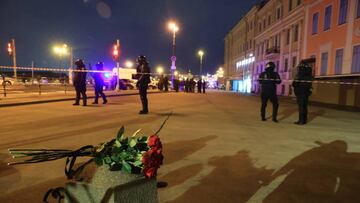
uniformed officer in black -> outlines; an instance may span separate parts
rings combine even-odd
[[[137,85],[139,89],[140,98],[142,103],[142,110],[138,113],[141,114],[148,114],[148,104],[147,93],[148,85],[150,82],[150,69],[149,65],[145,56],[141,55],[137,58],[138,65],[137,68],[137,74],[136,78],[138,79]]]
[[[298,107],[299,113],[299,119],[295,124],[299,125],[303,125],[307,123],[308,107],[309,96],[311,95],[312,83],[311,81],[313,80],[312,74],[312,70],[311,66],[309,66],[303,63],[301,63],[298,67],[298,72],[292,84],[294,88],[294,92],[296,96],[297,100]]]
[[[197,83],[197,85],[198,93],[202,93],[202,82],[200,77]]]
[[[101,96],[103,100],[103,104],[106,104],[107,102],[106,96],[103,91],[104,84],[103,73],[103,72],[95,72],[93,75],[93,76],[95,83],[95,99],[93,103],[94,104],[98,104],[99,95],[100,96]],[[97,71],[104,71],[103,66],[103,62],[98,62],[96,65],[96,67]]]
[[[203,88],[203,93],[205,94],[206,93],[206,89],[207,83],[204,78],[203,80],[203,84],[202,82]]]
[[[281,83],[281,80],[279,75],[275,70],[275,64],[272,62],[267,62],[265,71],[260,74],[259,78],[259,82],[261,85],[261,98],[262,102],[261,109],[261,115],[262,121],[266,121],[266,108],[268,100],[272,101],[273,106],[273,110],[272,119],[274,122],[278,122],[277,118],[278,108],[279,107],[278,100],[276,92],[276,85]]]
[[[87,74],[86,69],[84,63],[82,59],[79,59],[75,62],[76,68],[74,72],[73,84],[75,88],[76,94],[76,99],[74,104],[72,105],[76,106],[79,105],[80,99],[81,96],[83,100],[83,106],[86,106],[87,104],[86,85],[86,78]]]

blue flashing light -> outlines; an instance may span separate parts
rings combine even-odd
[[[111,73],[107,72],[105,74],[104,72],[104,77],[107,79],[111,78]]]

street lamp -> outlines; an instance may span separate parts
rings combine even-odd
[[[200,50],[199,49],[198,54],[200,58],[200,75],[202,75],[203,58],[204,54],[205,54],[203,50]]]
[[[159,75],[163,74],[164,70],[161,66],[158,66],[156,70]]]
[[[57,45],[53,47],[53,52],[58,55],[59,55],[60,58],[59,67],[61,67],[62,59],[63,55],[65,55],[69,54],[70,59],[68,72],[69,76],[69,83],[72,84],[72,76],[73,58],[73,49],[72,47],[67,45],[68,44],[65,44],[61,45]],[[69,52],[68,50],[69,48]]]
[[[125,67],[128,68],[133,68],[134,64],[134,63],[130,61],[126,61],[125,63]]]
[[[171,69],[172,76],[171,78],[172,82],[172,86],[173,88],[174,80],[174,72],[176,69],[176,58],[175,54],[176,42],[176,32],[180,31],[178,25],[174,22],[169,22],[168,27],[171,32],[172,30],[173,35],[172,46],[172,55],[171,60],[172,64]]]
[[[60,60],[59,63],[59,67],[63,66],[62,65],[62,59],[63,55],[69,54],[68,53],[68,49],[67,51],[68,46],[65,44],[64,44],[60,46],[58,45],[54,46],[53,49],[54,53],[58,55],[59,55]]]

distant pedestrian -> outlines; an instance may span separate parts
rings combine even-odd
[[[202,86],[203,84],[203,92],[205,95],[206,91],[207,83],[203,78]]]
[[[262,103],[261,108],[261,115],[262,121],[266,121],[266,108],[268,100],[272,101],[273,107],[273,111],[272,118],[273,122],[278,122],[277,117],[278,109],[279,105],[277,96],[276,91],[276,86],[281,83],[281,80],[279,75],[275,70],[275,64],[272,62],[267,62],[265,71],[260,74],[259,78],[259,82],[261,85],[261,99]]]
[[[141,55],[137,58],[138,67],[137,65],[137,70],[136,79],[138,80],[137,85],[137,86],[139,89],[140,98],[142,103],[142,110],[138,113],[141,114],[148,114],[149,110],[148,109],[148,104],[147,93],[148,85],[151,81],[150,80],[150,67],[145,56]]]
[[[167,75],[166,77],[165,75],[164,80],[164,86],[165,92],[168,92],[169,82]]]
[[[309,96],[311,95],[312,83],[311,81],[313,80],[312,74],[312,70],[311,66],[305,65],[307,64],[301,63],[298,68],[298,72],[292,85],[294,88],[294,92],[296,96],[297,100],[298,107],[299,113],[299,118],[297,122],[294,123],[298,125],[303,125],[307,123],[308,110],[308,106]]]
[[[105,73],[101,72],[97,72],[93,74],[93,76],[95,83],[95,99],[93,103],[94,104],[98,104],[99,95],[100,96],[101,96],[103,100],[103,104],[106,104],[107,102],[106,96],[103,91],[104,85],[104,81],[103,74]],[[96,70],[99,71],[104,71],[103,67],[103,63],[102,62],[98,62],[96,65]]]
[[[81,96],[83,100],[83,106],[86,106],[87,104],[86,85],[86,78],[87,74],[85,66],[82,59],[79,59],[75,62],[76,68],[74,72],[73,84],[75,88],[76,93],[76,97],[75,102],[73,105],[75,106],[79,105],[80,100]]]
[[[201,78],[200,78],[197,83],[197,85],[198,93],[202,93],[202,83]]]
[[[159,79],[158,87],[160,91],[163,91],[164,89],[164,77],[162,74]]]
[[[188,93],[190,88],[189,87],[189,80],[188,77],[185,81],[185,92]]]
[[[179,93],[180,83],[179,79],[175,78],[174,81],[174,89],[177,93],[178,91]]]

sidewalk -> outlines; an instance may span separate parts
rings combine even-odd
[[[37,93],[28,93],[10,94],[6,96],[8,97],[0,97],[0,108],[2,107],[6,107],[24,105],[37,104],[44,103],[57,102],[74,100],[75,96],[75,91],[68,91],[67,90],[66,95],[64,91],[58,91],[56,92],[45,92],[40,95]],[[123,90],[119,92],[115,91],[105,91],[106,96],[109,97],[125,96],[134,95],[138,95],[138,90]],[[92,91],[87,91],[88,100],[94,98],[94,92]],[[156,90],[148,90],[148,93],[152,94],[155,93],[161,93],[160,91]]]

